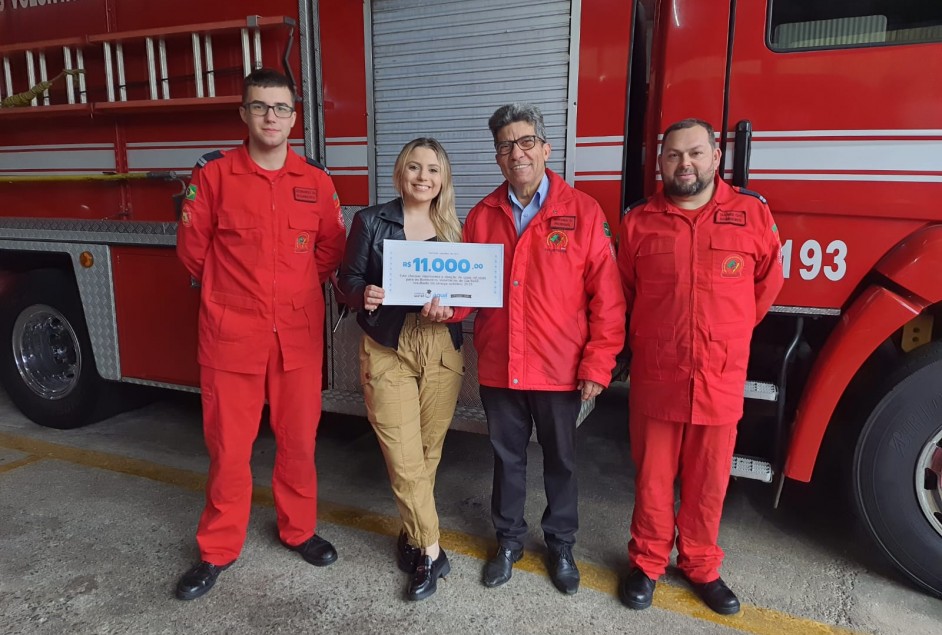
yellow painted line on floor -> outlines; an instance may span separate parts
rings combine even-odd
[[[738,615],[726,617],[713,613],[687,588],[659,583],[654,596],[654,607],[744,632],[760,635],[798,635],[813,634],[850,635],[860,633],[766,608],[744,603]],[[47,458],[144,478],[194,491],[204,491],[207,476],[192,471],[165,466],[142,460],[0,433],[0,447],[27,453],[31,462]],[[320,500],[318,518],[325,522],[384,535],[397,536],[400,528],[400,519]],[[485,561],[494,547],[493,539],[474,536],[455,531],[442,529],[441,542],[449,551]],[[617,597],[617,572],[580,560],[581,586]],[[539,555],[527,552],[522,560],[515,565],[515,570],[546,576],[545,563]],[[253,504],[273,507],[273,495],[270,487],[255,485],[253,491]],[[626,617],[631,613],[626,607]]]
[[[20,467],[34,463],[42,459],[42,457],[32,455],[8,463],[0,464],[0,474],[14,470]]]

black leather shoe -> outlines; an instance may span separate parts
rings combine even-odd
[[[282,543],[288,548],[299,553],[305,561],[315,566],[326,566],[336,561],[338,556],[336,551],[332,544],[315,534],[309,539],[297,546],[292,546]]]
[[[441,550],[439,556],[433,561],[429,555],[420,556],[418,564],[408,587],[407,594],[408,599],[415,601],[425,599],[436,592],[438,579],[446,577],[450,572],[450,565],[445,551]]]
[[[176,588],[176,597],[181,600],[191,600],[206,594],[214,585],[219,574],[231,565],[214,565],[208,562],[201,561],[186,572],[179,581]]]
[[[579,588],[580,576],[572,554],[571,546],[567,545],[549,548],[549,573],[553,583],[559,591],[568,595],[575,594]]]
[[[691,583],[692,587],[695,592],[708,607],[715,612],[722,615],[731,615],[740,612],[740,603],[737,597],[723,581],[720,577],[715,580],[704,584]]]
[[[486,562],[483,571],[483,584],[487,587],[491,588],[499,586],[509,581],[512,575],[512,570],[513,564],[520,560],[523,555],[523,549],[514,550],[505,547],[499,546],[494,556]]]
[[[399,569],[405,573],[411,574],[415,572],[421,558],[421,549],[414,547],[409,544],[405,532],[400,532],[397,544],[397,564]]]
[[[633,568],[627,575],[622,578],[619,584],[618,593],[620,601],[626,606],[635,610],[640,610],[648,608],[652,603],[654,590],[656,585],[656,581],[651,579],[639,568]]]

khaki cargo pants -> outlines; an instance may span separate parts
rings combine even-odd
[[[447,326],[429,321],[417,313],[409,313],[400,334],[398,350],[382,346],[367,335],[362,336],[359,354],[361,379],[368,415],[384,454],[392,488],[409,543],[421,549],[439,541],[439,523],[433,495],[434,485],[444,439],[455,410],[464,372],[462,352],[455,350]]]

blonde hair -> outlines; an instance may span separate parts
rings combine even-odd
[[[408,142],[401,150],[395,162],[393,174],[393,183],[397,192],[401,194],[401,184],[406,162],[415,148],[427,148],[435,152],[441,171],[441,190],[431,203],[429,213],[430,219],[436,231],[437,238],[442,241],[453,242],[461,242],[461,226],[456,213],[455,198],[450,160],[442,145],[435,138],[421,137]]]

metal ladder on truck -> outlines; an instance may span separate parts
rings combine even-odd
[[[0,83],[0,115],[25,114],[64,114],[70,111],[82,112],[157,109],[173,106],[187,108],[237,103],[241,98],[241,79],[252,70],[263,66],[263,35],[287,29],[287,42],[281,51],[284,69],[291,76],[288,58],[293,41],[295,22],[292,18],[250,16],[245,19],[111,33],[1,46],[2,76]],[[241,68],[231,64],[232,46],[227,49],[226,60],[230,65],[220,69],[214,50],[214,39],[241,39]],[[219,77],[223,73],[230,75],[221,91]],[[171,66],[185,70],[176,74],[170,73]]]

